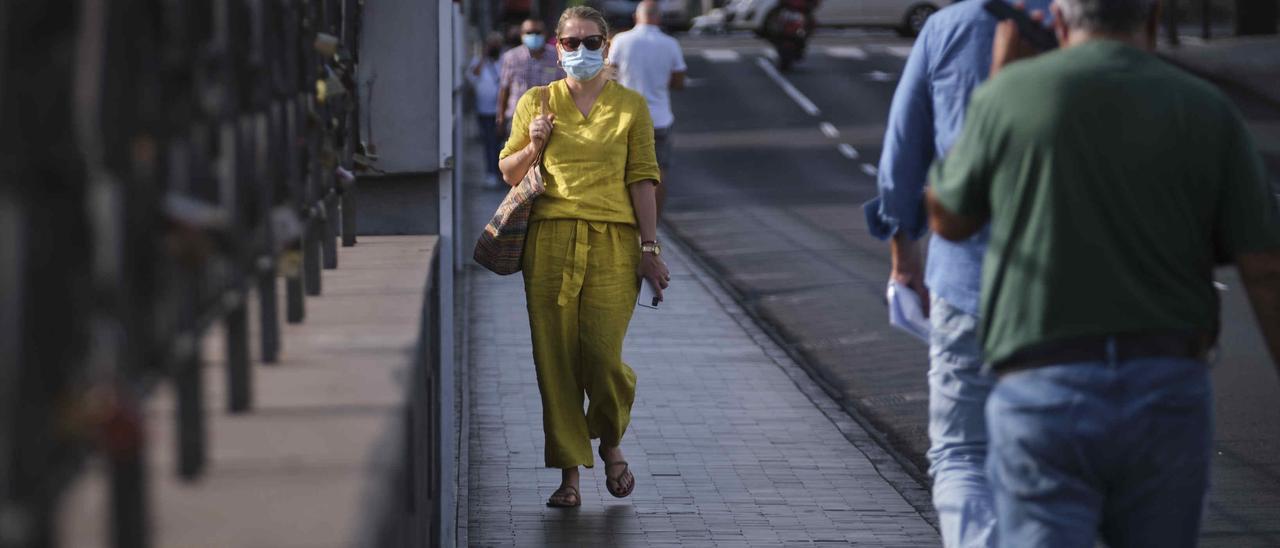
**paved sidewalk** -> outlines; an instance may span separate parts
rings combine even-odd
[[[661,311],[637,310],[624,355],[639,377],[632,424],[622,446],[637,478],[637,488],[629,499],[614,499],[605,491],[602,465],[583,472],[583,506],[576,510],[549,509],[543,504],[559,483],[559,470],[543,468],[541,409],[533,370],[521,279],[501,278],[472,267],[470,282],[470,395],[469,542],[471,546],[795,546],[812,545],[935,546],[940,543],[933,527],[894,486],[912,483],[896,462],[883,453],[707,276],[687,260],[684,251],[673,244],[664,255],[673,272],[673,286]],[[918,503],[925,493],[918,489],[905,495]]]

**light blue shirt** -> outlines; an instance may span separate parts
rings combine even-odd
[[[927,232],[927,217],[924,206],[924,192],[928,170],[934,160],[943,156],[959,135],[971,93],[989,74],[996,20],[982,8],[983,0],[965,0],[940,10],[927,20],[909,56],[892,102],[878,173],[878,196],[863,205],[869,232],[883,241],[902,230],[914,240]],[[925,280],[930,292],[969,314],[978,314],[982,258],[989,238],[989,228],[985,227],[966,242],[955,243],[939,238],[930,238]],[[1027,9],[1047,10],[1048,0],[1027,1]]]

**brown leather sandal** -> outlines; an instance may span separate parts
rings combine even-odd
[[[629,471],[629,464],[625,461],[617,461],[615,462],[606,462],[605,466],[606,476],[606,488],[611,495],[617,498],[624,498],[630,495],[634,490],[636,483],[635,476]],[[608,472],[610,468],[617,466],[622,466],[622,472],[614,476],[610,476]],[[615,488],[615,485],[621,486],[627,478],[630,478],[630,486],[624,490],[620,488]]]
[[[562,486],[552,494],[547,503],[547,507],[560,508],[575,508],[581,506],[581,497],[578,489],[572,486]]]

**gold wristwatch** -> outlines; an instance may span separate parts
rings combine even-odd
[[[641,253],[651,253],[657,256],[661,256],[661,248],[660,244],[656,241],[641,242]]]

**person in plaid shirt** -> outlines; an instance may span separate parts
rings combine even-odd
[[[515,47],[503,54],[500,65],[499,91],[496,121],[499,126],[499,135],[505,134],[515,113],[517,101],[532,87],[545,85],[565,77],[563,70],[558,65],[558,58],[554,45],[547,43],[544,24],[539,20],[527,19],[521,24],[522,46]]]

